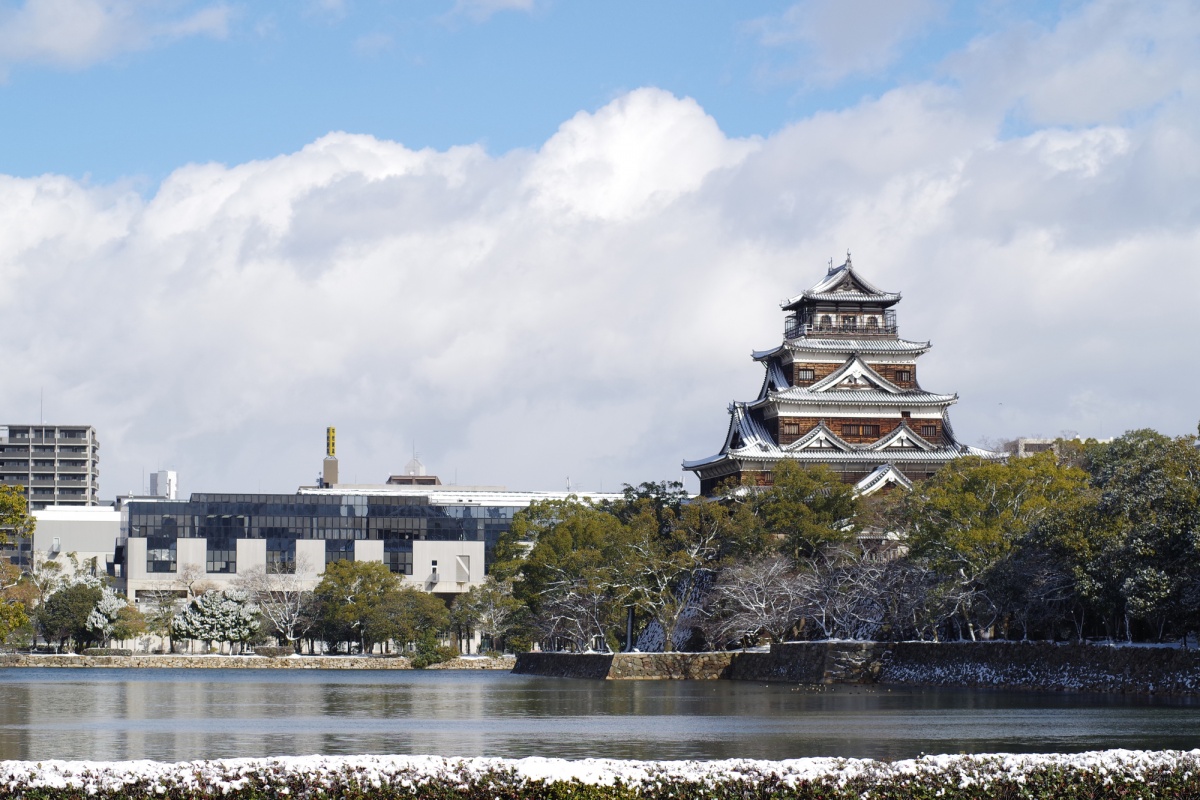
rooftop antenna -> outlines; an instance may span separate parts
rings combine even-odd
[[[39,424],[44,425],[44,388],[40,386],[39,391]]]
[[[569,475],[566,478],[566,487],[568,494],[571,490],[571,481]]]

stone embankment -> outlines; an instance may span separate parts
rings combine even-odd
[[[674,679],[707,680],[727,678],[735,652],[685,653],[649,653],[581,654],[532,652],[518,654],[513,673],[574,678],[626,680],[669,680]]]
[[[685,679],[713,679],[810,684],[871,684],[1156,694],[1200,695],[1200,652],[1169,648],[1086,645],[1060,645],[1049,643],[809,642],[775,644],[770,651],[652,654],[582,654],[537,653],[519,654],[514,672],[546,676],[622,680]]]
[[[245,656],[215,655],[143,655],[121,656],[31,655],[0,655],[0,667],[109,668],[171,668],[264,669],[317,669],[362,670],[411,669],[410,659],[400,656],[370,657],[314,656],[294,656],[275,658],[251,655]],[[429,667],[433,669],[482,669],[511,670],[515,662],[514,657],[486,658],[460,658]]]

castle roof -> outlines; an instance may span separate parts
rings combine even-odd
[[[810,335],[788,340],[773,349],[752,352],[752,358],[760,361],[781,354],[785,351],[804,354],[847,354],[857,353],[866,355],[883,354],[902,354],[916,357],[928,352],[932,343],[883,338],[877,339],[846,339],[818,338]]]
[[[757,400],[752,403],[751,408],[772,404],[795,405],[828,405],[835,404],[855,407],[870,406],[946,406],[957,402],[957,394],[939,394],[917,389],[902,388],[889,381],[871,367],[857,354],[852,354],[843,365],[826,377],[807,387],[790,386],[778,362],[773,360],[766,363],[767,375]]]
[[[831,430],[822,419],[815,427],[796,441],[782,447],[776,444],[769,433],[754,417],[747,403],[732,403],[729,408],[731,420],[725,443],[718,454],[704,459],[682,462],[683,469],[692,470],[727,460],[747,462],[773,463],[785,459],[806,463],[844,463],[865,465],[887,463],[923,463],[939,465],[964,456],[974,456],[992,459],[1003,458],[1001,454],[959,443],[954,440],[948,426],[943,425],[944,434],[949,441],[947,445],[935,445],[916,434],[905,421],[896,429],[877,441],[860,445],[848,443]]]
[[[786,310],[794,309],[806,303],[822,302],[835,303],[858,303],[891,306],[900,300],[900,293],[887,292],[873,285],[855,272],[848,253],[846,263],[829,271],[823,280],[809,289],[781,304],[782,308]]]

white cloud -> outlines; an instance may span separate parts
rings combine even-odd
[[[204,5],[184,11],[174,10],[174,6],[159,9],[157,3],[134,0],[25,0],[19,7],[0,10],[0,65],[29,62],[76,68],[88,66],[125,52],[142,50],[179,39],[195,36],[222,38],[227,35],[231,11],[224,3]]]
[[[485,21],[497,13],[505,11],[515,11],[530,12],[534,10],[537,4],[535,0],[456,0],[450,15],[462,15],[470,18],[477,22]]]
[[[1010,107],[977,103],[977,87],[905,86],[841,112],[815,114],[761,140],[730,139],[694,101],[643,88],[566,121],[540,149],[492,156],[479,146],[418,151],[367,136],[331,133],[297,152],[257,163],[182,166],[151,197],[54,176],[0,181],[0,330],[9,354],[0,402],[13,422],[36,415],[38,387],[45,387],[47,419],[93,422],[104,440],[104,493],[136,489],[143,467],[177,466],[188,490],[290,490],[318,469],[325,425],[337,424],[344,475],[377,482],[407,462],[413,442],[443,479],[524,487],[597,486],[678,476],[678,461],[713,453],[724,435],[726,402],[754,396],[762,375],[747,353],[779,342],[782,318],[776,303],[819,279],[826,260],[850,248],[867,277],[905,293],[898,310],[903,335],[935,343],[920,365],[923,386],[962,394],[952,418],[966,440],[1073,430],[1102,437],[1145,425],[1175,434],[1195,429],[1200,379],[1193,365],[1191,307],[1200,290],[1194,255],[1200,247],[1200,110],[1188,85],[1197,55],[1151,109],[1133,118],[1079,127],[1054,122],[1015,136],[1001,131]],[[977,75],[998,63],[985,46],[963,56]],[[1031,38],[1029,58],[1047,64],[1056,39]]]
[[[764,46],[798,54],[795,60],[776,70],[778,77],[816,85],[830,84],[852,75],[875,73],[888,67],[899,57],[902,45],[921,32],[943,13],[943,3],[938,0],[806,0],[791,6],[780,16],[759,18],[750,26]]]

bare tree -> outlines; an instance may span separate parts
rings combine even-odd
[[[735,641],[749,642],[764,633],[774,641],[783,641],[801,615],[803,602],[790,560],[783,555],[775,554],[762,557],[727,568],[720,573],[707,596],[707,620],[703,627],[710,641],[719,644]]]
[[[579,650],[592,650],[592,643],[598,638],[608,644],[605,637],[606,623],[612,613],[612,598],[607,586],[595,580],[585,578],[552,583],[541,595],[541,603],[535,625],[545,640],[567,639]]]
[[[315,593],[307,588],[308,580],[299,576],[310,573],[311,565],[302,557],[298,557],[293,571],[285,572],[258,567],[238,578],[235,583],[247,593],[278,636],[286,641],[287,645],[296,648],[298,642],[315,625]]]

